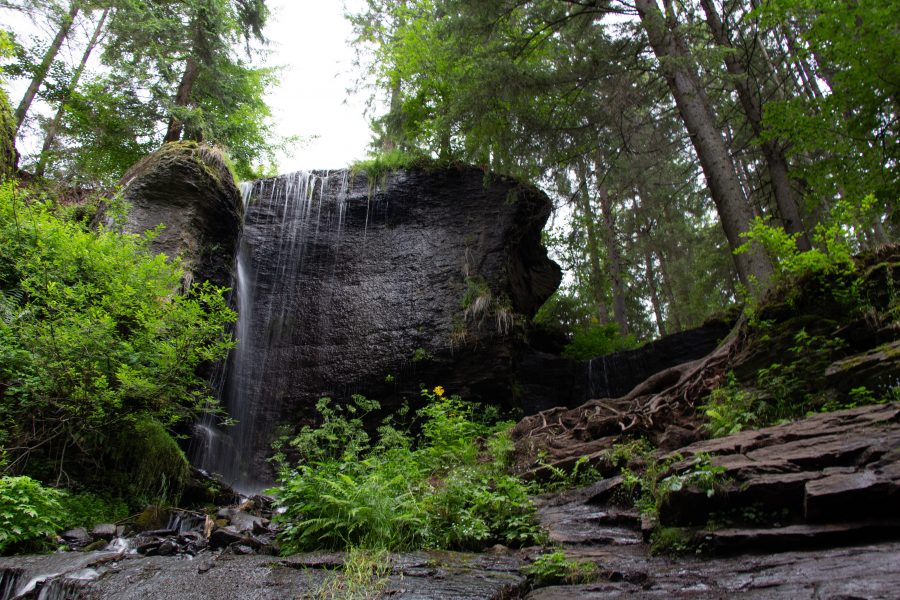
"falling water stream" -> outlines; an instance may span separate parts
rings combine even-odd
[[[238,313],[235,335],[237,343],[226,363],[219,385],[221,405],[235,424],[223,426],[221,416],[209,415],[196,427],[200,447],[194,462],[202,469],[219,475],[237,491],[246,494],[257,493],[271,483],[268,471],[256,455],[260,440],[272,437],[271,420],[261,416],[290,385],[286,378],[303,376],[301,366],[287,374],[270,369],[270,364],[295,328],[303,326],[304,314],[300,315],[297,278],[310,254],[316,253],[319,261],[323,252],[331,256],[333,272],[342,232],[346,207],[347,172],[300,172],[241,185],[244,207],[244,227],[235,262],[233,303]]]

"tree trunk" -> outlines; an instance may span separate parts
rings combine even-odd
[[[590,199],[586,176],[581,168],[581,185],[576,196],[584,221],[588,242],[587,252],[589,261],[590,272],[589,281],[600,323],[606,325],[610,322],[609,308],[606,302],[604,282],[605,278],[598,252],[600,246]]]
[[[402,119],[402,82],[400,76],[395,73],[391,79],[389,112],[386,123],[385,133],[382,143],[382,151],[389,152],[397,148],[400,142],[403,134]],[[399,7],[401,14],[397,17],[397,21],[395,25],[395,32],[404,26],[404,21],[402,12],[406,9],[407,4],[406,0],[400,0]]]
[[[187,60],[184,72],[177,91],[174,104],[176,106],[188,106],[190,99],[192,90],[199,74],[199,63],[194,56],[190,56]],[[180,140],[183,133],[184,123],[172,115],[164,141],[165,142],[172,142]]]
[[[67,14],[62,21],[54,39],[46,52],[15,113],[16,123],[16,133],[21,127],[33,101],[44,81],[48,71],[54,60],[62,44],[66,38],[79,11],[78,3],[73,1]]]
[[[801,218],[800,207],[789,176],[787,159],[778,141],[774,139],[761,140],[764,131],[763,122],[763,111],[759,94],[752,89],[749,74],[734,52],[735,48],[732,44],[712,0],[699,0],[706,15],[709,28],[716,43],[727,51],[724,55],[724,62],[730,75],[745,115],[757,139],[761,141],[761,146],[766,163],[777,207],[786,232],[798,235],[796,243],[799,250],[806,251],[811,248],[808,236]]]
[[[394,76],[392,82],[390,93],[390,106],[386,124],[385,133],[382,142],[382,151],[389,152],[397,148],[401,133],[401,122],[400,124],[402,99],[401,94],[401,82],[399,76]]]
[[[741,189],[730,155],[720,132],[716,127],[711,107],[696,75],[690,55],[674,31],[670,31],[655,0],[635,0],[635,4],[652,48],[657,58],[696,151],[730,247],[736,250],[744,241],[740,234],[748,230],[753,219],[753,213]],[[760,291],[767,288],[772,274],[772,268],[767,256],[760,249],[752,248],[748,252],[732,255],[741,282],[749,290]]]
[[[658,329],[660,336],[666,336],[667,334],[659,297],[657,284],[653,267],[652,253],[646,239],[643,244],[644,248],[645,276],[648,284],[650,293],[650,297]]]
[[[674,323],[676,331],[681,331],[685,328],[680,317],[678,304],[675,296],[667,261],[665,254],[659,248],[655,248],[654,252],[659,261],[659,270],[661,277],[663,286],[663,290],[666,297],[669,309],[669,316]]]
[[[602,181],[599,161],[595,166],[595,177],[597,181],[597,189],[600,202],[604,232],[604,239],[607,251],[607,257],[611,279],[613,298],[613,315],[621,335],[627,335],[629,331],[627,319],[623,277],[622,259],[616,241],[616,230],[611,201],[609,197],[608,190]]]
[[[59,129],[65,111],[66,105],[71,96],[72,92],[76,89],[90,56],[98,41],[101,34],[110,10],[108,7],[103,13],[82,56],[81,60],[70,81],[65,97],[61,99],[56,113],[47,130],[38,162],[34,173],[39,177],[44,175],[47,161]]]

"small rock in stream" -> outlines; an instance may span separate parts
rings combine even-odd
[[[104,540],[108,542],[116,537],[117,529],[116,525],[112,524],[98,524],[93,529],[90,535],[95,540]]]

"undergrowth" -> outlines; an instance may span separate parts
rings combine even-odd
[[[589,583],[597,580],[600,576],[598,565],[592,561],[584,560],[579,561],[567,558],[563,550],[556,550],[552,552],[542,554],[535,558],[533,562],[525,566],[521,570],[528,578],[533,588],[562,584],[573,585]]]
[[[328,399],[319,402],[322,423],[317,427],[304,427],[296,437],[278,444],[279,486],[272,490],[283,512],[278,518],[285,525],[278,538],[283,552],[290,553],[318,549],[343,549],[350,548],[404,550],[422,548],[474,550],[498,543],[515,546],[537,542],[541,537],[527,489],[518,479],[506,473],[507,459],[513,448],[507,433],[511,423],[496,421],[496,415],[480,414],[476,405],[466,403],[457,396],[445,396],[443,388],[422,391],[427,405],[417,412],[418,436],[386,419],[375,437],[363,428],[365,417],[378,408],[378,402],[356,395],[348,406],[333,407]],[[287,453],[297,456],[295,461],[288,460]]]
[[[384,185],[389,174],[397,170],[428,166],[436,162],[429,157],[418,153],[413,153],[400,149],[377,153],[369,159],[355,162],[350,166],[351,176],[361,173],[366,175],[369,184],[370,192],[378,186]]]
[[[328,573],[325,580],[312,591],[312,598],[316,600],[369,600],[383,597],[384,590],[388,583],[392,568],[391,560],[387,552],[383,550],[364,550],[356,548],[350,548],[346,554],[341,568]]]

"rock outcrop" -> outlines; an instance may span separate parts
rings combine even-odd
[[[185,272],[184,289],[189,288],[191,283],[207,280],[219,286],[230,286],[234,255],[242,220],[242,205],[239,191],[220,150],[192,142],[178,142],[167,144],[131,168],[121,179],[125,199],[130,205],[125,231],[132,233],[142,233],[163,226],[150,245],[155,252],[163,253],[172,258],[181,257]]]
[[[237,262],[236,303],[240,315],[236,330],[240,341],[229,362],[224,394],[227,410],[240,422],[225,435],[207,434],[202,467],[246,489],[249,479],[268,470],[264,459],[278,423],[305,423],[315,418],[315,403],[325,395],[340,401],[357,392],[380,401],[386,410],[421,401],[420,386],[443,386],[449,393],[509,408],[523,407],[523,400],[516,380],[517,362],[524,351],[524,323],[559,285],[561,269],[547,257],[539,235],[550,213],[550,200],[537,189],[503,177],[487,178],[481,170],[467,167],[399,170],[376,182],[348,171],[301,173],[256,182],[249,198]]]
[[[808,542],[817,536],[859,538],[900,537],[900,522],[896,509],[900,504],[900,403],[895,402],[812,416],[794,423],[739,433],[722,438],[695,443],[679,450],[677,455],[684,458],[671,468],[674,474],[690,470],[698,457],[707,457],[711,465],[722,470],[714,494],[689,484],[667,495],[659,508],[659,522],[665,526],[703,526],[717,514],[724,514],[738,525],[750,519],[753,532],[736,532],[734,528],[703,534],[717,550],[737,550],[741,544],[759,548],[768,544],[782,549],[794,543]]]
[[[853,395],[889,398],[900,374],[896,289],[900,289],[900,247],[887,246],[857,260],[855,271],[807,276],[791,287],[774,290],[750,318],[744,317],[719,346],[707,356],[659,371],[619,398],[598,396],[575,408],[556,407],[521,420],[512,434],[517,444],[519,466],[525,471],[538,467],[536,456],[559,468],[567,468],[584,455],[594,462],[601,460],[607,450],[623,440],[645,437],[662,450],[674,450],[709,436],[703,406],[714,389],[723,388],[725,393],[744,394],[756,404],[741,427],[747,429],[767,424],[753,412],[764,411],[766,406],[778,406],[779,416],[770,410],[769,423],[783,418],[801,418],[806,411],[830,410],[859,403]]]
[[[777,599],[851,598],[884,599],[895,597],[900,578],[900,520],[896,513],[900,481],[900,402],[812,416],[797,422],[696,443],[658,460],[680,459],[657,476],[668,491],[659,507],[659,524],[650,521],[629,504],[623,476],[612,476],[585,487],[537,497],[538,518],[553,544],[571,560],[587,561],[596,564],[597,582],[580,585],[560,585],[532,591],[526,598],[533,600],[631,598],[744,598]],[[690,473],[698,470],[698,460],[704,461],[703,468],[717,468],[712,495],[707,487],[690,482]],[[653,556],[652,548],[661,549],[666,556]],[[680,477],[685,485],[667,485]]]

